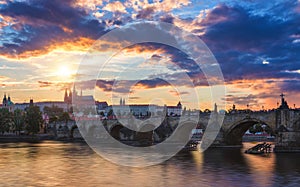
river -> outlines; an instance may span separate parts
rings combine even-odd
[[[144,168],[135,168],[116,165],[102,158],[91,150],[85,143],[66,143],[54,141],[46,141],[41,143],[10,143],[0,144],[0,186],[110,186],[138,186],[166,186],[170,187],[185,186],[295,186],[300,184],[300,154],[276,154],[272,153],[264,156],[244,154],[244,149],[255,145],[250,143],[245,143],[243,149],[227,149],[217,148],[208,150],[203,153],[195,152],[180,153],[161,164]]]

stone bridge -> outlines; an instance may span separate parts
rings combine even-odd
[[[217,113],[205,114],[201,114],[199,122],[201,127],[205,129],[209,126],[216,125],[219,125],[220,132],[216,141],[215,140],[215,144],[226,145],[237,145],[242,143],[242,137],[249,128],[256,124],[263,124],[268,126],[275,132],[277,127],[276,120],[276,111],[254,112],[239,112],[229,113],[225,115],[226,116]]]
[[[226,114],[219,114],[216,109],[210,113],[201,113],[197,117],[197,125],[193,122],[189,122],[190,118],[196,117],[189,113],[189,116],[173,117],[167,117],[159,127],[155,128],[156,124],[143,124],[140,130],[144,128],[143,132],[137,132],[127,129],[116,120],[105,120],[103,121],[90,119],[84,121],[84,125],[81,125],[80,132],[91,133],[95,133],[89,131],[96,131],[97,127],[102,124],[111,136],[118,140],[143,140],[160,142],[167,138],[177,129],[178,123],[182,118],[186,119],[186,126],[188,130],[192,130],[191,126],[205,129],[206,132],[214,131],[218,134],[214,141],[214,145],[224,146],[231,145],[240,145],[242,142],[242,137],[247,130],[252,126],[256,124],[265,124],[273,131],[276,137],[276,151],[300,151],[300,110],[290,109],[282,96],[282,102],[279,108],[269,111],[253,112],[249,110],[240,111],[236,110]],[[68,128],[70,130],[69,135],[74,138],[74,132],[78,133],[74,124],[70,124]]]
[[[218,135],[213,144],[221,146],[226,145],[240,145],[242,142],[242,137],[247,130],[252,126],[256,124],[263,124],[269,126],[276,136],[276,145],[281,146],[290,146],[291,142],[294,145],[298,145],[298,140],[300,144],[300,111],[287,109],[283,110],[278,109],[278,110],[259,112],[234,112],[224,115],[217,113],[200,113],[199,120],[197,126],[204,129],[213,128],[217,129]],[[143,132],[137,133],[128,129],[124,129],[124,126],[116,120],[109,120],[101,121],[107,131],[113,137],[118,140],[139,140],[141,139],[161,141],[171,135],[176,128],[180,117],[168,117],[162,125],[156,129],[153,125],[149,124],[142,127],[150,129],[149,132]],[[66,125],[62,124],[56,124],[57,134],[58,137],[80,137],[80,134],[75,123],[71,122]],[[100,120],[91,120],[85,121],[86,125],[83,127],[83,131],[88,132],[95,127],[101,125]],[[155,132],[151,130],[155,128]]]

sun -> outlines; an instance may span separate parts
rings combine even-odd
[[[72,75],[72,71],[68,68],[70,67],[64,66],[60,66],[62,67],[59,67],[57,71],[57,75],[63,77],[70,77]]]

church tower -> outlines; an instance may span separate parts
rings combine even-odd
[[[68,93],[67,89],[65,89],[64,100],[65,103],[69,103],[68,102],[69,97],[68,99]]]
[[[75,86],[75,82],[73,85],[73,97],[76,97],[77,95],[76,89]]]
[[[3,98],[3,102],[2,103],[3,107],[6,107],[7,105],[7,100],[6,93],[5,93]]]

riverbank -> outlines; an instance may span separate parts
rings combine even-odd
[[[40,142],[49,140],[54,141],[71,142],[84,142],[86,141],[82,138],[58,138],[53,136],[47,135],[38,135],[30,136],[24,135],[18,136],[10,135],[6,135],[4,136],[0,136],[0,143],[10,143],[23,142],[34,143],[38,143]]]

